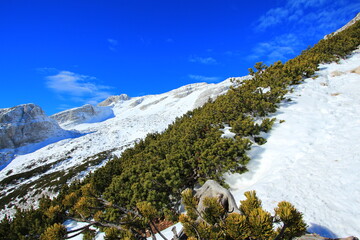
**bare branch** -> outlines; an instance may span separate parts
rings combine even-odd
[[[154,227],[157,232],[158,234],[159,232],[159,235],[165,240],[169,240],[160,232],[162,231],[159,231],[159,230],[152,220],[150,220],[150,224]]]

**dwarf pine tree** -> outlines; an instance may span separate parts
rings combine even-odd
[[[40,240],[61,240],[65,239],[66,235],[67,235],[67,231],[64,225],[57,223],[55,223],[55,224],[47,228],[44,233],[40,236]]]
[[[275,210],[275,216],[273,216],[262,208],[261,201],[257,196],[255,191],[245,192],[246,200],[241,201],[239,208],[242,213],[227,213],[219,202],[217,198],[205,198],[203,202],[205,208],[201,213],[197,209],[198,198],[197,200],[189,189],[182,193],[183,201],[187,214],[183,214],[179,217],[179,221],[183,224],[185,234],[192,239],[196,239],[200,240],[205,239],[247,240],[267,240],[271,239],[278,240],[286,240],[303,235],[306,231],[306,225],[302,218],[302,214],[291,204],[287,202],[281,202]],[[277,229],[273,226],[278,225]]]

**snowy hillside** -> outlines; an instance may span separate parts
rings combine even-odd
[[[46,143],[47,144],[58,141],[61,139],[68,138],[78,135],[74,132],[66,131],[59,126],[57,122],[47,116],[41,108],[35,104],[29,103],[31,104],[23,104],[15,107],[0,109],[0,170],[16,155],[29,153],[35,148],[42,146]]]
[[[125,149],[151,132],[161,132],[178,117],[191,110],[202,105],[209,99],[225,93],[233,83],[229,79],[217,84],[198,83],[185,86],[163,94],[129,98],[119,98],[117,102],[112,101],[109,107],[96,107],[110,109],[113,117],[101,122],[76,124],[77,119],[63,118],[62,126],[72,131],[79,132],[80,136],[75,138],[68,138],[46,146],[27,154],[16,156],[0,173],[0,205],[10,202],[14,203],[19,202],[22,207],[36,202],[29,199],[36,199],[43,193],[49,194],[48,189],[58,190],[59,185],[69,180],[83,177],[90,171],[102,165],[113,154],[119,155]],[[68,110],[78,116],[83,115],[79,109]],[[13,212],[12,208],[1,211],[1,215]]]
[[[256,190],[266,210],[274,209],[278,202],[285,200],[294,204],[304,215],[304,219],[310,226],[309,231],[318,233],[326,237],[360,236],[360,177],[359,173],[360,165],[360,95],[360,50],[348,59],[339,62],[320,66],[317,79],[307,78],[305,83],[295,87],[295,91],[288,96],[293,101],[282,104],[275,117],[286,122],[276,124],[267,139],[266,145],[254,147],[251,152],[252,159],[248,166],[250,171],[242,175],[232,175],[227,178],[237,201],[244,199],[243,192],[250,190]]]
[[[291,102],[283,102],[277,113],[273,115],[278,120],[267,137],[267,143],[260,146],[253,146],[250,152],[251,160],[248,165],[249,171],[241,175],[237,174],[227,175],[226,178],[237,203],[245,199],[244,195],[245,191],[256,190],[265,210],[271,211],[283,200],[293,203],[297,209],[304,214],[304,219],[309,226],[308,231],[312,233],[316,233],[324,237],[335,238],[350,236],[360,236],[360,226],[358,216],[360,216],[360,157],[360,95],[360,48],[350,57],[337,63],[320,65],[320,69],[317,73],[317,78],[306,79],[303,84],[295,86],[293,93],[287,95]],[[169,239],[173,238],[172,226],[161,232]],[[71,230],[73,222],[68,222],[67,227]],[[104,236],[100,233],[96,239],[102,240]],[[181,229],[181,223],[176,224],[177,230]],[[231,136],[231,132],[226,129],[226,135]],[[157,238],[161,239],[158,233]],[[72,238],[76,240],[82,238]]]
[[[320,71],[316,72],[317,77],[306,79],[303,84],[294,87],[294,91],[286,96],[292,101],[284,101],[277,113],[272,116],[278,118],[275,125],[267,137],[267,143],[260,146],[253,146],[250,155],[252,159],[248,165],[249,171],[241,175],[235,174],[225,176],[228,182],[237,202],[245,199],[244,192],[256,189],[258,197],[262,200],[264,208],[270,211],[281,201],[289,201],[304,214],[304,218],[309,227],[310,232],[333,238],[349,236],[360,236],[360,227],[358,217],[360,213],[360,177],[358,173],[360,166],[360,141],[358,137],[360,133],[360,98],[358,94],[360,90],[360,49],[349,58],[336,63],[320,65]],[[64,223],[69,231],[87,224],[68,221]],[[173,237],[172,226],[162,232],[169,240]],[[104,238],[104,233],[98,233],[96,239],[100,240]],[[230,130],[226,129],[225,134],[232,136]],[[181,224],[175,225],[180,231]],[[80,235],[72,239],[82,239]]]

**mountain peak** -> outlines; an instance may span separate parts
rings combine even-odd
[[[9,108],[0,109],[0,149],[9,148],[15,148],[26,145],[32,143],[39,142],[53,136],[61,134],[64,132],[56,122],[47,116],[44,112],[38,105],[31,103],[27,104],[24,104]]]
[[[106,99],[98,104],[98,106],[108,106],[113,105],[118,102],[121,101],[125,101],[130,99],[130,97],[126,94],[120,94],[122,95],[117,95],[111,96]]]

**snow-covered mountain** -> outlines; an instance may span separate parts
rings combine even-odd
[[[96,106],[87,105],[59,113],[47,118],[51,121],[57,120],[60,125],[69,132],[77,133],[76,137],[68,137],[54,143],[38,145],[33,146],[33,151],[29,151],[15,155],[12,161],[0,171],[0,205],[3,206],[11,201],[12,204],[0,213],[12,213],[11,205],[18,202],[22,207],[33,203],[43,193],[50,194],[51,190],[58,190],[59,185],[71,180],[83,177],[90,171],[102,165],[114,154],[118,155],[126,148],[132,145],[137,141],[152,132],[161,132],[178,117],[191,110],[204,104],[210,98],[214,98],[225,93],[233,84],[229,78],[221,83],[215,84],[199,83],[187,85],[163,94],[130,98],[126,95],[113,96]],[[59,127],[61,131],[67,132]]]
[[[10,108],[0,109],[0,149],[9,148],[15,148],[37,142],[39,142],[49,137],[63,134],[64,130],[60,128],[58,124],[47,116],[40,107],[34,104],[25,104]]]
[[[56,121],[48,117],[40,107],[34,104],[25,104],[10,108],[0,109],[0,166],[6,162],[11,160],[16,153],[26,153],[29,145],[38,144],[46,140],[48,141],[55,141],[63,138],[72,137],[72,133],[61,128]]]

